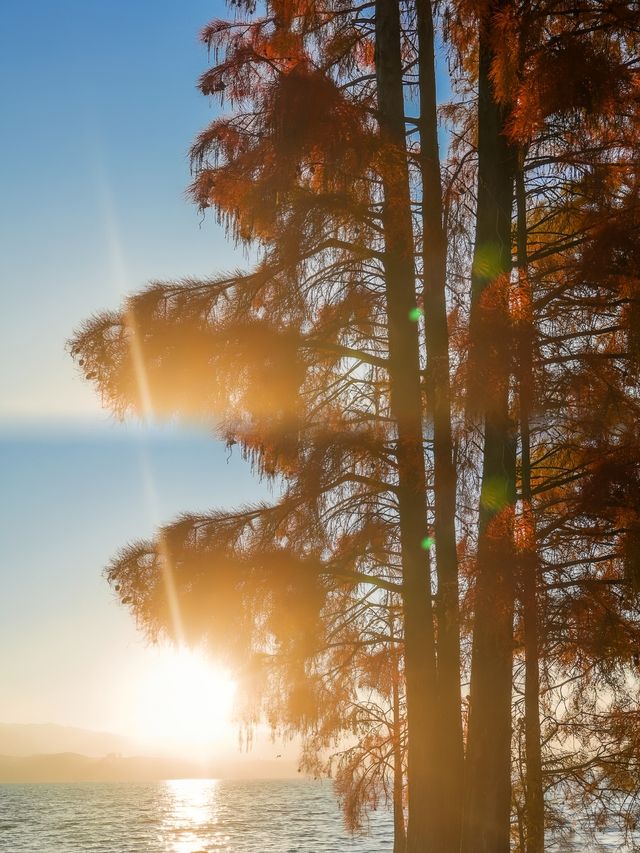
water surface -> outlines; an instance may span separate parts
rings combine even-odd
[[[0,784],[0,852],[5,853],[158,853],[244,853],[348,853],[379,853],[392,850],[392,821],[387,811],[373,813],[368,837],[352,837],[345,829],[330,783],[305,780],[269,781],[243,781],[194,779],[147,783]]]

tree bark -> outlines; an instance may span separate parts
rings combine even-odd
[[[521,554],[521,596],[525,657],[525,787],[526,853],[544,853],[544,799],[542,773],[541,734],[539,702],[540,690],[539,655],[538,575],[539,569],[531,488],[530,417],[534,384],[531,298],[528,271],[526,201],[524,177],[524,150],[521,149],[516,178],[518,284],[520,292],[519,298],[518,349],[521,456],[521,490],[523,521],[523,538]]]
[[[446,300],[447,244],[443,211],[438,137],[434,29],[431,0],[417,0],[416,7],[419,54],[420,132],[421,151],[423,246],[423,302],[426,334],[428,411],[433,425],[434,487],[434,529],[436,569],[438,582],[436,608],[437,630],[438,728],[438,777],[439,783],[437,851],[459,851],[461,829],[463,774],[463,737],[461,713],[460,637],[458,571],[455,522],[456,514],[456,475],[452,444],[449,342]]]
[[[490,76],[493,54],[490,29],[494,14],[505,4],[500,0],[493,0],[481,22],[479,53],[478,150],[478,194],[472,282],[470,376],[470,402],[484,419],[484,444],[475,589],[469,720],[466,762],[465,812],[462,853],[508,853],[510,844],[513,616],[514,606],[514,571],[513,522],[515,499],[515,430],[509,413],[510,333],[508,296],[511,265],[511,216],[513,196],[513,152],[503,132],[507,110],[496,102]]]
[[[392,657],[392,674],[393,732],[393,805],[394,839],[393,853],[405,853],[406,847],[406,831],[404,811],[404,775],[402,749],[402,722],[400,704],[400,653],[396,642],[395,631],[395,615],[391,612],[389,623],[391,640],[390,647],[390,653]]]
[[[389,331],[390,406],[397,428],[398,497],[400,537],[402,553],[407,734],[408,740],[407,765],[408,816],[407,831],[407,853],[426,853],[432,843],[435,752],[435,720],[436,673],[429,559],[421,544],[426,532],[426,486],[422,423],[418,329],[410,313],[416,309],[414,247],[406,149],[399,7],[397,0],[376,0],[375,17],[376,43],[375,59],[378,97],[378,117],[382,139],[386,147],[385,163],[382,170],[383,206],[382,216],[385,244],[384,265]]]

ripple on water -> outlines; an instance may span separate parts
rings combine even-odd
[[[392,821],[387,811],[372,815],[369,837],[353,837],[346,832],[330,784],[305,780],[269,781],[172,780],[158,783],[109,783],[0,785],[0,852],[5,853],[192,853],[339,853],[350,851],[361,853],[381,853],[390,849],[392,841]]]

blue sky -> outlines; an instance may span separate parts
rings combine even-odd
[[[25,4],[14,3],[4,9],[0,43],[0,67],[3,83],[3,132],[1,141],[0,178],[2,189],[0,274],[3,285],[2,359],[11,368],[3,373],[0,395],[3,418],[94,416],[98,408],[89,388],[75,381],[62,345],[76,324],[93,311],[118,304],[121,292],[135,289],[151,278],[205,273],[232,263],[233,249],[212,222],[201,225],[198,213],[183,196],[190,179],[186,155],[192,136],[214,116],[214,106],[195,89],[196,78],[207,66],[206,52],[196,39],[201,25],[224,11],[220,2],[127,2],[89,3],[78,0],[39,0]]]
[[[183,194],[190,179],[186,154],[194,134],[215,116],[215,108],[194,86],[209,60],[196,35],[207,20],[227,14],[221,0],[108,0],[34,0],[4,4],[0,41],[3,129],[0,139],[0,279],[2,286],[0,405],[0,462],[2,474],[2,535],[0,539],[0,715],[4,722],[54,722],[126,732],[135,684],[153,657],[127,614],[116,602],[101,574],[107,561],[128,540],[152,534],[155,525],[185,510],[237,504],[266,495],[237,454],[229,460],[223,446],[204,433],[174,426],[118,424],[106,413],[65,352],[65,342],[77,325],[92,313],[117,306],[122,296],[152,279],[206,274],[236,266],[244,260],[210,219],[204,222]]]
[[[102,576],[102,569],[118,548],[132,539],[151,534],[159,521],[168,520],[183,509],[205,510],[213,505],[236,504],[266,493],[237,456],[228,461],[225,449],[205,435],[174,430],[125,429],[108,433],[82,426],[75,431],[69,426],[50,435],[39,429],[22,436],[5,434],[0,444],[0,464],[3,475],[2,595],[0,602],[0,706],[4,722],[54,722],[129,732],[136,710],[132,705],[141,673],[155,658],[137,631],[128,613],[118,605]]]
[[[39,0],[6,5],[0,35],[0,75],[3,82],[3,133],[0,140],[2,316],[0,398],[0,462],[2,474],[2,535],[0,539],[0,709],[6,722],[48,721],[124,731],[131,716],[126,702],[151,655],[126,612],[115,601],[102,576],[103,567],[116,550],[132,538],[151,534],[156,524],[186,510],[244,502],[265,494],[244,463],[205,434],[179,428],[115,423],[77,373],[63,346],[75,326],[92,312],[116,306],[124,292],[135,290],[149,279],[208,273],[243,262],[212,221],[204,223],[183,194],[190,179],[186,155],[191,139],[214,115],[214,107],[196,91],[195,82],[209,60],[196,38],[201,25],[225,12],[219,2],[185,2]]]

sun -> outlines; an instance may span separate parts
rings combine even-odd
[[[203,652],[187,648],[163,647],[158,649],[139,686],[138,716],[137,725],[139,738],[170,750],[194,754],[207,752],[233,737],[232,715],[235,689],[235,685],[228,672],[212,663]]]

